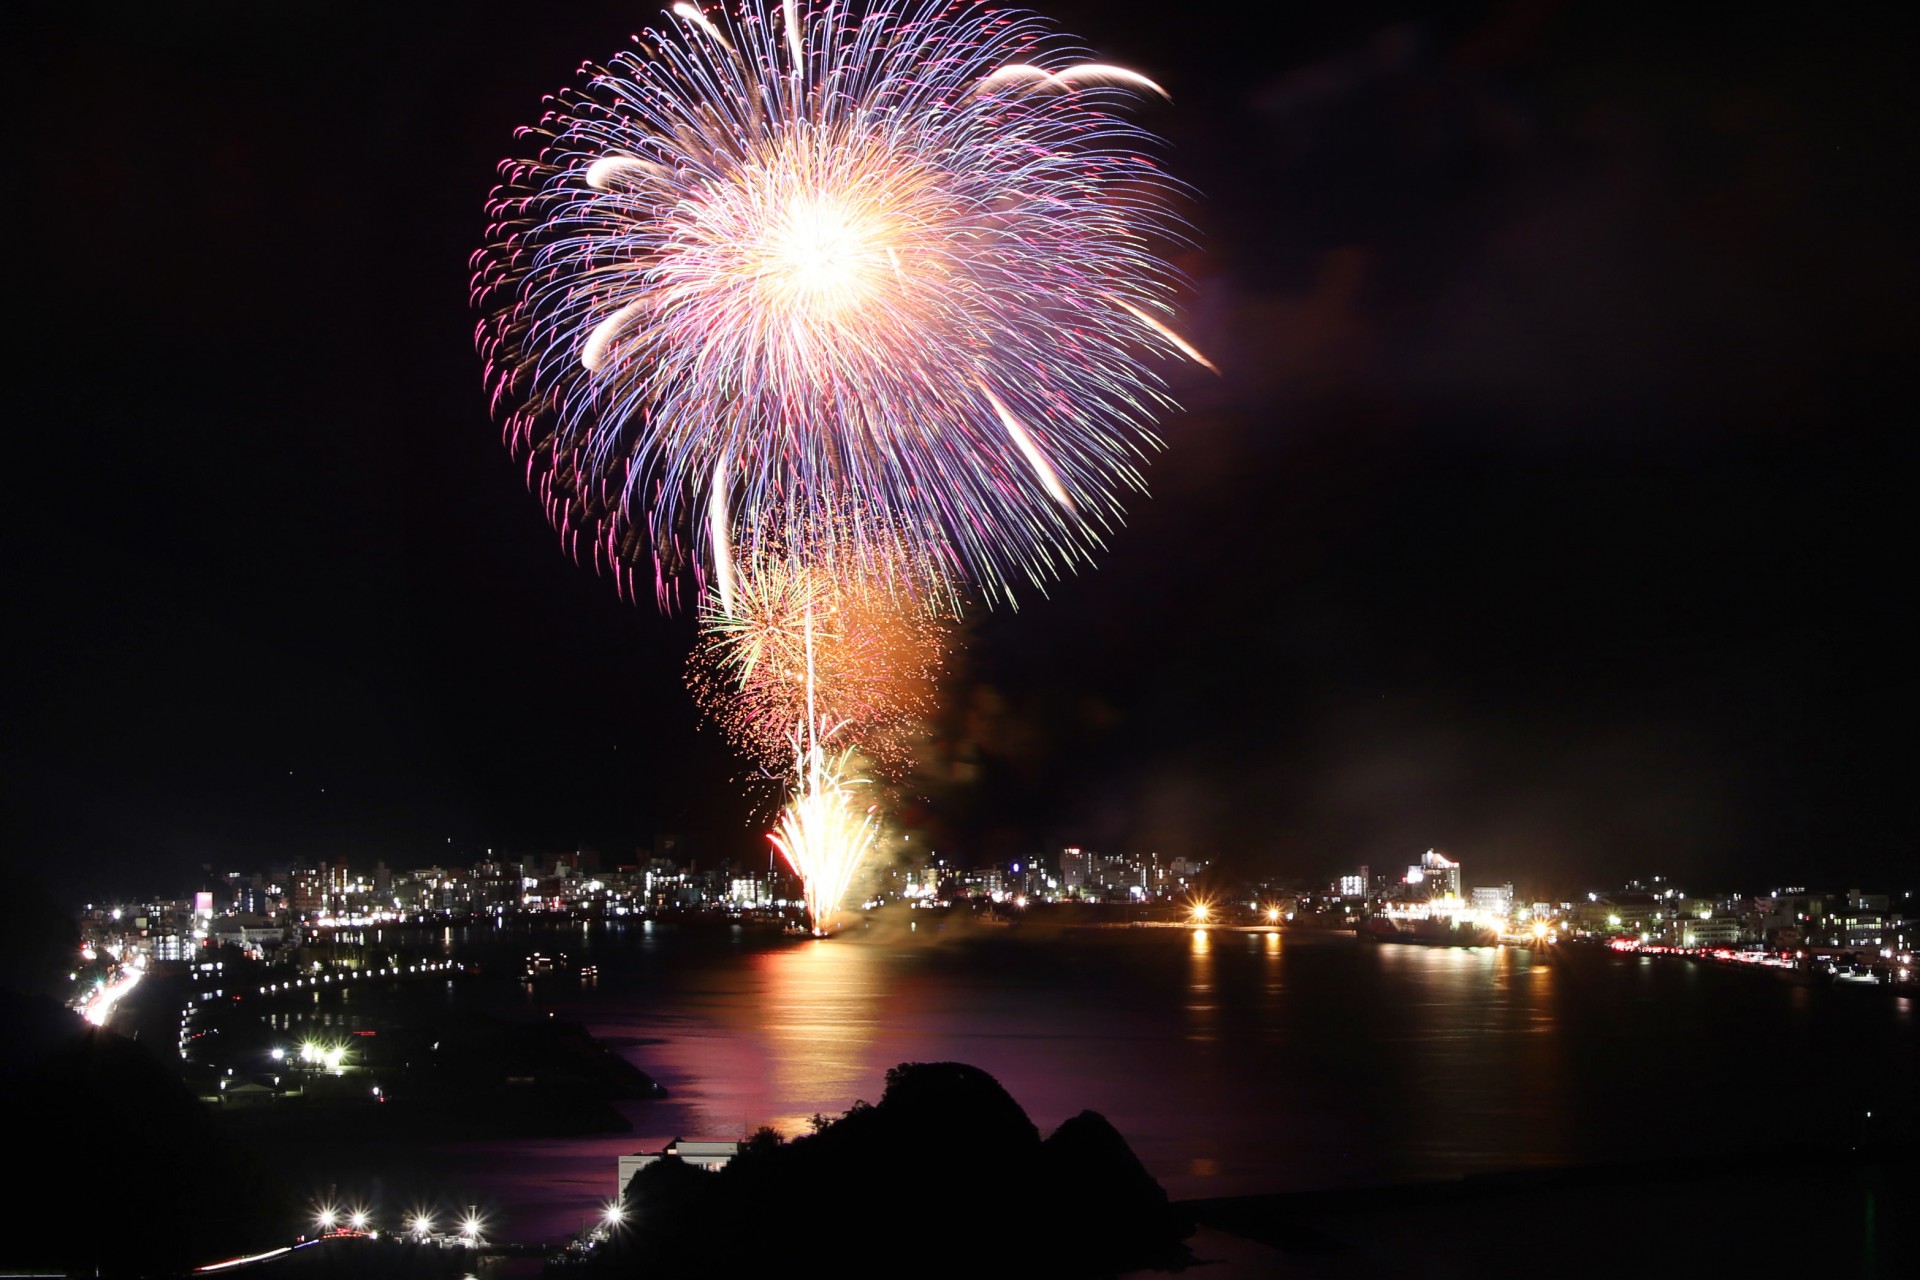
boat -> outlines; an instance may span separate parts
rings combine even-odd
[[[530,981],[537,978],[552,976],[569,972],[572,968],[569,957],[563,953],[553,957],[536,951],[528,956],[523,973],[524,979]]]
[[[1361,921],[1356,931],[1361,938],[1375,941],[1447,946],[1480,946],[1495,945],[1498,941],[1498,934],[1489,927],[1445,917],[1400,918],[1374,914]]]

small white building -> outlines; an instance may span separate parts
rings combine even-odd
[[[716,1172],[726,1166],[739,1151],[741,1142],[732,1140],[692,1139],[674,1138],[659,1151],[635,1153],[618,1157],[616,1196],[623,1199],[628,1185],[634,1175],[647,1166],[667,1156],[673,1156],[692,1166]]]
[[[1514,895],[1512,883],[1496,886],[1475,886],[1470,891],[1470,901],[1475,912],[1483,916],[1506,918],[1512,916]]]

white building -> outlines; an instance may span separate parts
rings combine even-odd
[[[1688,916],[1678,921],[1679,942],[1682,946],[1692,948],[1738,946],[1743,940],[1743,931],[1737,918],[1729,916]]]
[[[620,1156],[618,1160],[616,1195],[623,1199],[631,1178],[642,1169],[668,1156],[673,1156],[692,1166],[716,1172],[725,1167],[738,1152],[741,1144],[733,1140],[691,1139],[675,1138],[657,1152],[643,1152]]]
[[[1472,888],[1470,902],[1475,912],[1481,915],[1505,918],[1511,915],[1513,906],[1513,886],[1509,883],[1502,886],[1477,886]]]

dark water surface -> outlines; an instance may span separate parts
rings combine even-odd
[[[597,985],[553,980],[532,995],[498,982],[485,1000],[521,1003],[581,1022],[670,1089],[668,1100],[623,1105],[635,1133],[608,1137],[467,1144],[452,1151],[468,1193],[492,1209],[505,1238],[553,1238],[573,1229],[614,1191],[616,1156],[673,1136],[738,1137],[764,1124],[803,1133],[808,1117],[879,1097],[886,1068],[903,1061],[963,1060],[992,1072],[1045,1132],[1083,1108],[1104,1112],[1175,1199],[1396,1183],[1481,1172],[1640,1158],[1731,1160],[1790,1144],[1915,1136],[1914,1085],[1920,1074],[1912,1001],[1874,991],[1801,988],[1755,972],[1726,972],[1669,959],[1367,944],[1346,935],[1159,929],[871,931],[820,941],[659,924],[540,935],[454,934],[455,954],[509,967],[537,945],[601,967]]]

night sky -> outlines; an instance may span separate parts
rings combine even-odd
[[[1187,330],[1225,372],[1171,371],[1184,411],[1103,563],[1017,611],[976,616],[907,814],[919,836],[964,863],[1059,846],[1218,856],[1237,870],[1307,876],[1404,865],[1432,845],[1466,860],[1469,880],[1561,892],[1659,873],[1702,888],[1893,883],[1912,865],[1913,642],[1900,601],[1913,595],[1914,115],[1903,35],[1796,5],[1628,16],[1604,4],[1175,6],[1044,4],[1100,55],[1152,74],[1176,99],[1141,111],[1195,191]],[[12,233],[5,523],[4,850],[63,896],[181,891],[216,870],[326,857],[400,865],[591,844],[618,856],[673,830],[704,857],[763,857],[764,803],[680,684],[692,625],[616,599],[611,581],[565,558],[486,414],[465,283],[495,165],[547,93],[655,17],[655,4],[29,3],[8,17]]]

